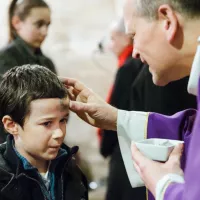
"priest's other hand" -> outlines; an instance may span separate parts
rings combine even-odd
[[[59,78],[66,86],[68,90],[71,101],[70,102],[70,110],[74,112],[82,119],[86,122],[93,126],[98,127],[104,129],[112,130],[116,130],[117,128],[117,109],[106,103],[101,97],[94,93],[91,89],[87,88],[84,84],[74,79],[68,78],[59,77]]]
[[[139,151],[135,145],[136,144],[132,144],[131,148],[132,150],[132,156],[134,161],[134,165],[140,176],[144,182],[146,186],[152,193],[155,197],[156,190],[156,186],[159,180],[160,180],[166,175],[171,173],[180,175],[182,176],[183,175],[183,171],[180,167],[180,161],[183,149],[183,144],[176,146],[170,155],[170,156],[167,162],[163,163],[153,161],[147,158]]]

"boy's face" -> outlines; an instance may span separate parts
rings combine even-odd
[[[57,98],[53,99],[40,99],[32,101],[30,107],[30,114],[25,118],[25,122],[23,128],[18,125],[18,134],[14,135],[15,141],[15,145],[20,154],[29,160],[29,162],[34,162],[34,160],[48,161],[53,159],[57,156],[59,149],[63,142],[64,138],[66,134],[66,124],[68,119],[69,111],[69,99],[60,99]]]

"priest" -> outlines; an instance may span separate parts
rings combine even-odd
[[[123,158],[130,181],[133,187],[137,187],[145,184],[151,192],[148,195],[148,199],[169,200],[189,200],[199,200],[200,192],[199,187],[200,183],[200,179],[198,171],[200,167],[200,160],[198,156],[200,152],[199,137],[200,112],[192,109],[186,110],[169,117],[154,113],[134,112],[119,110],[107,104],[97,95],[78,81],[71,79],[63,79],[69,90],[72,100],[70,104],[71,110],[75,112],[85,121],[94,126],[110,130],[117,130],[120,145]],[[197,47],[197,40],[200,33],[200,1],[192,0],[134,0],[126,0],[124,10],[124,14],[127,33],[134,38],[134,49],[133,56],[140,59],[144,62],[149,64],[149,69],[153,76],[154,83],[161,86],[168,84],[169,82],[183,78],[191,73],[188,89],[190,93],[200,96],[198,84],[200,72],[200,51]],[[185,144],[183,149],[181,145],[176,147],[166,163],[160,163],[149,160],[138,151],[134,144],[132,146],[132,153],[130,150],[131,142],[141,140],[147,138],[160,138],[184,140]],[[130,160],[133,156],[134,163]],[[198,99],[198,105],[200,100]]]

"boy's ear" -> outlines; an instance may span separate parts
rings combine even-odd
[[[13,135],[18,135],[18,127],[17,123],[13,121],[13,119],[9,116],[7,115],[3,117],[2,122],[6,131]]]
[[[12,25],[17,32],[20,28],[21,26],[21,21],[19,17],[15,15],[15,16],[12,17],[11,21]]]

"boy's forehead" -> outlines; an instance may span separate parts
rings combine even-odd
[[[69,99],[67,98],[60,99],[58,98],[51,98],[49,99],[38,99],[31,102],[31,105],[30,110],[32,115],[37,116],[52,114],[59,114],[59,112],[64,112],[68,113],[69,109]]]
[[[61,110],[64,110],[69,109],[69,99],[67,96],[66,98],[60,99],[60,106]]]

